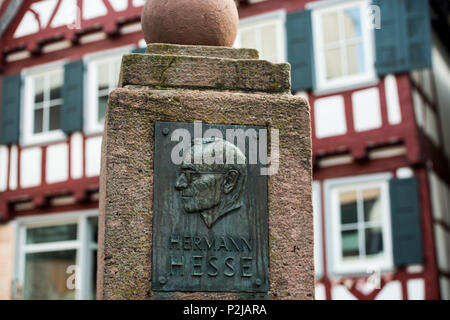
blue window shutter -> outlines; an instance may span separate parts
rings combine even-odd
[[[376,67],[378,75],[385,75],[391,73],[405,72],[416,69],[431,67],[431,39],[430,16],[428,5],[428,0],[373,0],[372,3],[380,7],[381,19],[381,28],[375,30],[376,53]]]
[[[83,122],[83,88],[84,66],[82,59],[77,61],[69,62],[64,67],[63,101],[63,105],[61,115],[61,128],[65,133],[69,133],[82,130]]]
[[[390,182],[390,192],[391,212],[392,230],[393,248],[394,264],[397,266],[403,266],[413,264],[421,264],[423,260],[422,249],[421,223],[420,220],[420,206],[418,186],[418,181],[416,177],[406,179],[392,179]]]
[[[20,113],[21,91],[21,85],[22,83],[20,74],[8,76],[3,78],[2,91],[1,112],[0,127],[0,144],[15,144],[19,142],[20,122]]]
[[[314,64],[312,26],[311,10],[305,10],[303,11],[294,12],[287,15],[287,23],[286,27],[287,31],[288,55],[288,60],[291,65],[292,91],[308,90],[314,88]]]
[[[405,30],[407,42],[408,70],[427,68],[432,68],[432,61],[431,57],[432,53],[431,26],[431,19],[428,0],[403,0],[405,17]]]
[[[145,47],[141,48],[139,47],[134,49],[133,48],[132,53],[138,53],[142,54],[145,53],[146,49]]]

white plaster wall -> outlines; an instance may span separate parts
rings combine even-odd
[[[19,25],[14,34],[14,38],[18,38],[21,37],[35,33],[39,31],[39,25],[33,14],[31,12],[27,12],[23,17]]]
[[[333,286],[332,289],[332,299],[335,300],[357,300],[357,298],[350,293],[346,287],[342,285],[337,285],[339,286]]]
[[[429,181],[431,198],[433,218],[443,220],[445,215],[445,207],[444,209],[445,204],[444,195],[441,193],[445,192],[445,186],[436,174],[432,171],[429,171]]]
[[[320,99],[316,100],[314,105],[315,121],[315,129],[317,138],[322,138],[340,135],[345,134],[347,131],[345,113],[344,98],[340,95],[334,96]]]
[[[107,14],[107,10],[105,6],[102,1],[103,0],[83,0],[83,12],[82,14],[84,19],[91,19],[106,15]]]
[[[95,138],[90,138],[86,140],[86,176],[88,177],[99,176],[100,172],[101,151],[101,147],[102,137],[93,137]]]
[[[77,1],[75,0],[62,0],[62,1],[51,23],[51,27],[57,27],[71,24],[75,22],[77,18]]]
[[[435,145],[440,146],[441,143],[439,133],[439,124],[438,119],[436,113],[422,98],[416,89],[412,89],[412,95],[415,113],[417,125],[424,130],[424,131],[435,144]]]
[[[427,134],[429,136],[436,146],[440,146],[440,140],[439,129],[439,125],[437,117],[436,112],[430,107],[426,105],[425,108],[425,131]]]
[[[445,277],[440,277],[440,287],[441,299],[444,300],[450,300],[450,279],[449,279]]]
[[[41,181],[42,155],[42,151],[40,147],[34,147],[32,148],[23,149],[21,153],[20,166],[20,184],[22,188],[27,188],[36,186],[40,185]]]
[[[146,0],[133,0],[133,6],[138,7],[139,7],[144,5]]]
[[[354,127],[357,132],[369,130],[374,129],[381,127],[382,123],[380,105],[379,90],[376,88],[369,88],[371,89],[361,90],[356,92],[352,94],[353,113]]]
[[[449,88],[450,80],[450,56],[446,52],[442,45],[435,35],[433,37],[433,44],[434,46],[432,51],[433,67],[433,71],[435,79],[437,93],[441,127],[442,127],[444,138],[443,144],[447,155],[450,159],[450,127],[448,124],[450,121],[450,92]]]
[[[9,187],[12,191],[13,190],[17,189],[18,185],[18,149],[17,145],[12,145],[10,151],[10,158],[11,164],[10,162],[9,183]]]
[[[8,166],[8,155],[9,155],[7,147],[2,145],[1,147],[0,145],[0,192],[5,191],[7,188]]]
[[[45,1],[41,1],[33,3],[30,7],[36,12],[38,13],[40,22],[42,27],[43,28],[47,27],[48,24],[58,1],[56,0],[47,0]]]
[[[384,286],[380,293],[376,296],[376,300],[402,300],[402,296],[401,283],[398,281],[391,281]]]
[[[109,2],[114,10],[117,11],[122,11],[126,9],[128,5],[128,0],[109,0]]]
[[[48,146],[47,150],[46,173],[46,179],[47,183],[55,183],[65,181],[68,179],[68,143],[63,143],[59,144]]]
[[[317,284],[315,287],[315,300],[326,300],[325,287],[323,284]]]
[[[72,134],[70,142],[71,144],[71,178],[74,179],[78,179],[82,177],[83,175],[83,136],[80,132]]]
[[[408,300],[424,300],[425,298],[424,280],[422,279],[412,279],[407,282]]]
[[[388,120],[391,125],[395,125],[401,123],[402,119],[401,111],[398,93],[398,88],[396,79],[394,75],[388,75],[385,79],[385,89],[387,105]]]
[[[437,261],[439,270],[446,272],[450,272],[450,251],[449,253],[450,236],[448,232],[439,224],[434,224],[434,231],[436,247],[437,255]]]
[[[424,104],[421,97],[417,91],[416,89],[412,89],[412,95],[414,107],[416,122],[418,126],[422,128],[424,125],[424,112],[425,112],[424,108]]]

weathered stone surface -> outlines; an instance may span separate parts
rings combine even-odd
[[[125,55],[122,62],[120,87],[111,93],[108,105],[102,150],[102,164],[100,184],[99,248],[98,263],[98,299],[217,299],[263,298],[278,299],[314,299],[313,235],[313,219],[311,199],[311,146],[309,106],[305,100],[290,94],[290,66],[286,64],[276,64],[252,59],[254,54],[251,50],[187,46],[159,45],[150,45],[146,55]],[[156,292],[152,290],[152,241],[154,142],[155,121],[182,122],[190,123],[197,121],[213,124],[262,126],[279,130],[280,143],[279,172],[268,179],[269,243],[269,292],[265,294],[198,292]]]
[[[211,91],[176,89],[158,90],[153,88],[134,86],[114,90],[110,95],[102,153],[102,176],[101,181],[98,291],[99,299],[216,299],[260,298],[281,299],[314,299],[313,218],[311,199],[311,147],[309,106],[304,99],[286,94],[277,94]],[[277,174],[269,177],[269,270],[270,288],[267,296],[252,296],[230,293],[155,293],[151,289],[152,257],[152,222],[154,125],[155,121],[202,122],[211,123],[257,125],[280,130],[280,166]]]
[[[120,86],[137,85],[161,87],[192,88],[226,90],[257,91],[273,93],[288,93],[290,89],[290,65],[286,63],[275,64],[262,60],[240,60],[219,58],[149,54],[127,54],[123,55],[120,82]]]
[[[221,46],[232,47],[237,34],[239,19],[238,12],[234,0],[147,0],[143,10],[141,20],[144,37],[147,43],[164,43],[198,45]]]
[[[199,46],[189,45],[155,44],[149,44],[146,49],[146,53],[151,54],[192,56],[205,57],[216,58],[239,59],[259,59],[259,55],[257,50],[253,49],[239,48],[233,48],[213,46]]]

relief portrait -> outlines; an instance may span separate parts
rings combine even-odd
[[[182,206],[187,214],[199,214],[202,218],[208,228],[210,228],[222,217],[242,207],[245,185],[247,178],[247,173],[246,158],[242,151],[234,145],[220,138],[213,137],[209,138],[195,139],[193,144],[184,157],[175,182],[175,187],[181,200]]]

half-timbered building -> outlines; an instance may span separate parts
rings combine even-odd
[[[239,0],[240,27],[235,46],[257,48],[262,58],[274,62],[289,62],[292,67],[292,93],[307,98],[311,106],[314,176],[313,191],[315,234],[316,299],[450,299],[450,129],[445,122],[450,120],[449,6],[444,2],[429,0]],[[95,299],[98,200],[101,140],[108,96],[117,84],[122,53],[142,53],[146,46],[140,27],[140,13],[146,0],[0,0],[0,299]]]

